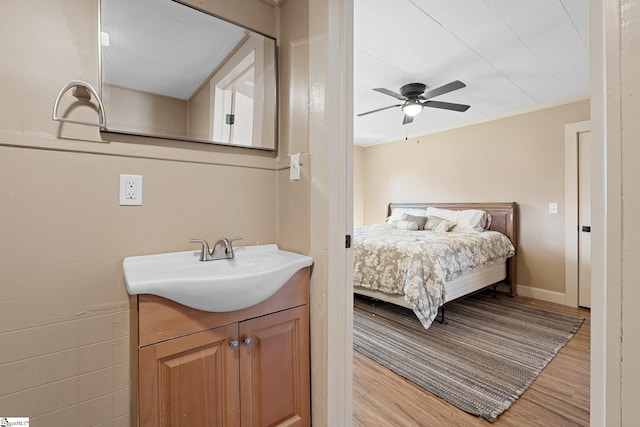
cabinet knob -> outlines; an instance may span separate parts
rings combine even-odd
[[[252,343],[252,339],[250,337],[246,337],[245,339],[244,337],[243,344],[246,346],[250,346]]]
[[[230,345],[231,349],[238,349],[239,345],[239,342],[236,340],[232,340],[229,345]]]

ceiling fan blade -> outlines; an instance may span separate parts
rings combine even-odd
[[[470,105],[452,103],[436,101],[427,101],[421,104],[426,107],[428,107],[444,109],[456,111],[463,112],[469,109]]]
[[[407,124],[412,123],[414,118],[413,116],[409,116],[405,114],[404,117],[403,121],[403,125]]]
[[[466,87],[466,84],[458,80],[456,80],[444,85],[434,89],[427,91],[420,97],[424,100],[428,99],[459,89]]]
[[[361,113],[356,116],[362,116],[377,112],[392,108],[401,106],[404,104],[396,104],[398,105],[393,105],[377,109],[362,113]]]
[[[407,98],[397,93],[385,88],[375,88],[372,90],[379,92],[393,97],[400,100],[406,100]]]

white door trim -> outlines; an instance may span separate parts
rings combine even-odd
[[[578,206],[578,149],[579,133],[590,132],[591,128],[590,121],[583,121],[565,125],[565,206],[564,210],[565,214],[565,306],[578,307],[578,236],[578,215],[579,211]]]
[[[622,165],[622,60],[621,41],[623,37],[621,22],[622,1],[618,0],[590,0],[590,49],[592,153],[592,241],[597,243],[592,245],[592,288],[591,335],[590,422],[591,426],[623,426],[622,415],[625,409],[632,415],[638,411],[632,404],[626,409],[621,400],[622,325]]]
[[[352,72],[353,50],[353,0],[316,0],[308,2],[309,29],[309,108],[310,192],[310,253],[314,259],[314,267],[311,279],[312,425],[349,427],[352,422],[352,320],[353,308],[352,267],[350,251],[345,248],[345,235],[351,232],[353,209],[352,157],[353,143]]]

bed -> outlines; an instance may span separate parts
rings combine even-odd
[[[517,245],[516,202],[503,203],[389,203],[387,212],[388,222],[355,228],[353,241],[354,255],[354,293],[412,308],[425,327],[429,326],[437,315],[439,309],[449,302],[492,286],[512,296],[517,295],[515,249]],[[441,226],[436,231],[404,230],[405,219],[421,222],[415,218],[434,217],[426,212],[449,218],[455,225],[456,214],[464,226],[469,213],[474,215],[473,226],[482,226],[471,229],[457,226],[447,233]],[[485,212],[489,215],[483,221],[476,223],[478,212]],[[428,220],[424,227],[430,226]]]

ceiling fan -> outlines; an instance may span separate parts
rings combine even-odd
[[[431,98],[459,89],[466,87],[466,83],[456,80],[434,89],[425,92],[427,85],[420,83],[410,83],[401,87],[399,94],[388,89],[382,88],[375,88],[373,90],[393,97],[405,103],[388,106],[359,114],[357,116],[362,116],[396,107],[402,107],[404,115],[403,124],[407,124],[412,122],[414,117],[420,113],[424,107],[428,107],[444,109],[463,112],[471,107],[468,105],[437,101],[430,101]]]

